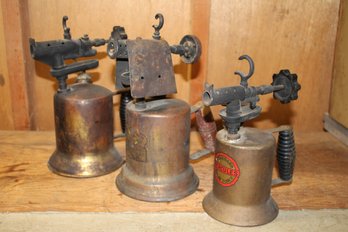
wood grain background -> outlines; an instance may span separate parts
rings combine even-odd
[[[1,159],[0,166],[0,212],[62,211],[79,212],[203,212],[202,203],[203,198],[211,191],[213,181],[213,156],[208,156],[190,164],[201,181],[198,190],[193,194],[180,200],[172,202],[153,203],[135,200],[128,197],[118,191],[115,185],[115,179],[121,169],[101,177],[80,179],[63,177],[50,172],[47,166],[47,161],[54,150],[55,141],[53,132],[19,131],[0,131],[0,155]],[[328,133],[322,132],[296,133],[297,151],[294,178],[291,184],[272,188],[272,196],[278,204],[280,209],[287,210],[314,209],[327,209],[348,208],[348,177],[347,173],[348,157],[348,147],[341,143]],[[192,132],[191,137],[191,153],[202,148],[198,133]],[[125,154],[125,142],[121,139],[116,141],[115,145],[121,154]],[[275,178],[277,174],[276,168],[273,172]]]
[[[159,11],[165,15],[165,24],[161,32],[163,38],[171,44],[177,44],[185,34],[196,34],[202,41],[203,51],[200,63],[193,65],[185,65],[176,55],[173,59],[178,91],[176,97],[194,103],[200,98],[204,82],[214,83],[216,87],[239,84],[239,78],[232,73],[237,70],[247,71],[247,64],[238,60],[239,55],[248,54],[253,58],[256,66],[255,73],[250,81],[250,85],[271,84],[272,74],[286,68],[298,74],[302,88],[299,94],[299,100],[288,105],[282,105],[267,96],[262,97],[260,103],[264,110],[261,116],[248,124],[262,128],[266,128],[289,122],[299,131],[321,131],[323,113],[328,111],[334,52],[340,4],[340,0],[310,0],[306,1],[290,0],[279,1],[275,0],[193,0],[189,1],[181,0],[174,1],[156,0],[127,1],[113,0],[94,1],[90,0],[1,0],[0,9],[0,49],[0,129],[19,129],[50,130],[54,129],[53,118],[53,97],[56,85],[54,79],[50,77],[48,67],[32,60],[28,48],[28,38],[32,37],[39,41],[63,38],[61,22],[63,14],[69,16],[68,25],[71,29],[73,39],[88,33],[91,38],[108,38],[113,26],[118,25],[124,26],[130,39],[138,37],[151,38],[153,31],[151,25],[157,23],[153,16]],[[92,71],[96,83],[113,90],[115,65],[106,55],[104,46],[99,51],[100,66]],[[117,119],[118,99],[115,98],[115,114]],[[214,112],[217,119],[219,107],[215,107]]]
[[[348,5],[348,1],[344,0],[341,4],[340,11],[340,18],[337,35],[333,75],[332,89],[330,103],[330,111],[329,109],[330,116],[345,127],[348,128],[348,64]]]

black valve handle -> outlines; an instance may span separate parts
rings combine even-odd
[[[278,100],[282,103],[284,104],[288,103],[293,100],[296,100],[298,97],[298,92],[301,88],[301,85],[298,83],[296,74],[292,74],[289,70],[281,70],[278,74],[274,74],[273,77],[273,82],[270,84],[273,86],[283,86],[283,89],[276,91],[273,93],[273,97]]]
[[[296,153],[294,137],[292,127],[287,129],[279,132],[278,139],[277,153],[277,157],[279,176],[283,181],[291,181],[293,176],[294,167],[296,158]]]

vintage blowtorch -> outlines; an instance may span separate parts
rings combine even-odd
[[[203,103],[208,106],[223,105],[227,107],[219,112],[225,127],[217,133],[214,166],[213,190],[204,198],[203,205],[204,210],[212,217],[224,223],[240,226],[253,226],[265,224],[273,220],[278,214],[278,206],[270,195],[271,187],[278,184],[291,182],[292,178],[295,159],[295,146],[292,128],[288,126],[282,126],[272,130],[264,131],[254,128],[242,127],[242,123],[258,116],[262,108],[256,104],[259,100],[259,95],[273,93],[274,98],[280,100],[281,103],[287,103],[298,98],[297,93],[301,86],[297,83],[297,74],[292,74],[287,70],[281,70],[278,74],[274,74],[272,84],[253,87],[248,87],[248,80],[254,72],[254,65],[252,59],[245,54],[238,59],[247,59],[250,65],[250,71],[247,76],[240,72],[236,72],[241,78],[240,86],[236,86],[214,89],[213,85],[206,84],[203,96]],[[280,178],[272,180],[272,172],[276,150]],[[279,132],[277,149],[272,132]]]
[[[126,162],[116,180],[116,185],[121,192],[128,196],[139,200],[150,201],[173,201],[184,197],[194,192],[197,188],[199,181],[189,162],[190,156],[189,152],[190,138],[190,121],[191,107],[184,101],[177,99],[171,99],[166,96],[177,92],[176,87],[171,53],[179,54],[185,63],[193,63],[200,57],[200,41],[194,36],[188,35],[184,36],[179,45],[170,46],[165,40],[161,40],[159,32],[163,25],[164,21],[163,15],[157,14],[155,18],[159,20],[159,24],[154,26],[155,32],[152,39],[144,39],[138,38],[134,40],[128,39],[123,27],[115,26],[108,42],[107,50],[108,54],[112,59],[116,59],[116,87],[120,89],[130,87],[131,100],[124,104],[125,108],[125,115],[121,117],[125,120],[126,148]],[[196,157],[212,151],[196,153]],[[193,111],[198,111],[200,107],[194,107]]]
[[[110,58],[116,60],[115,85],[116,89],[119,90],[129,89],[130,85],[130,79],[129,62],[127,42],[128,38],[124,27],[120,26],[115,26],[107,43],[107,53]],[[179,54],[183,62],[188,64],[196,62],[200,56],[200,42],[195,36],[187,35],[180,41],[180,45],[174,45],[170,46],[170,51],[174,54]],[[125,133],[126,125],[126,105],[133,100],[130,90],[120,92],[120,104],[119,113],[122,131],[122,133]],[[203,130],[207,128],[211,130],[212,126],[206,120],[211,116],[208,109],[205,115],[207,119],[202,116],[201,105],[197,105],[193,110],[200,121],[199,125],[199,129]],[[164,19],[162,15],[158,14],[155,19],[161,18],[160,25],[153,26],[156,30],[153,37],[155,39],[160,39],[160,34],[159,32],[163,25]],[[204,139],[207,136],[203,136],[203,139],[209,143],[215,141],[212,139]],[[208,136],[212,134],[209,132],[204,135]],[[209,149],[212,149],[212,145],[208,145]],[[117,136],[123,136],[122,134]]]
[[[112,99],[113,95],[118,93],[113,93],[104,87],[92,84],[91,77],[84,71],[98,67],[98,60],[87,60],[71,63],[73,64],[65,64],[65,60],[70,59],[75,59],[81,57],[88,57],[96,55],[96,51],[91,47],[104,45],[107,42],[103,39],[89,40],[88,34],[76,40],[71,40],[70,28],[66,27],[67,16],[63,16],[64,39],[51,41],[37,42],[33,39],[29,39],[31,55],[34,59],[51,66],[51,75],[57,79],[59,87],[54,97],[54,109],[56,140],[56,149],[48,161],[48,165],[51,171],[60,175],[72,177],[91,177],[103,175],[111,172],[120,167],[123,163],[121,156],[115,148],[113,142],[113,103]],[[69,74],[82,72],[77,78],[76,84],[67,85],[66,81]]]

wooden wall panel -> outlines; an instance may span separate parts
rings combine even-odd
[[[0,102],[1,100],[0,109],[0,128],[4,130],[9,130],[14,129],[14,124],[12,114],[12,103],[10,87],[10,83],[8,75],[7,63],[6,48],[5,38],[4,27],[0,27]],[[0,25],[4,25],[2,10],[2,4],[0,4]]]
[[[90,38],[108,38],[112,30],[113,26],[118,25],[124,26],[130,39],[134,39],[139,36],[143,38],[152,38],[153,30],[152,25],[159,22],[153,18],[157,12],[161,12],[164,16],[165,21],[164,26],[161,32],[162,37],[171,44],[177,44],[185,34],[191,34],[191,5],[189,1],[182,0],[178,1],[152,0],[133,1],[111,0],[96,1],[88,0],[61,0],[57,1],[35,0],[29,0],[29,13],[31,37],[35,38],[37,41],[62,38],[63,34],[61,25],[62,15],[69,15],[68,25],[71,29],[72,37],[77,38],[88,32]],[[55,90],[55,82],[50,76],[48,67],[35,61],[35,68],[36,72],[33,84],[35,90],[34,103],[34,110],[36,117],[36,130],[46,130],[53,129],[53,105],[52,100]],[[96,69],[92,71],[98,80],[94,83],[102,85],[112,90],[114,89],[114,62],[106,56],[106,46],[99,49],[100,66]],[[173,60],[178,92],[176,97],[187,100],[189,99],[190,90],[189,77],[189,66],[181,62],[178,56],[175,56]]]
[[[202,60],[196,65],[185,65],[176,55],[174,62],[178,92],[177,97],[192,103],[199,99],[204,82],[214,83],[216,87],[220,87],[239,83],[239,78],[232,73],[239,68],[244,72],[248,68],[246,62],[237,61],[241,54],[248,54],[255,60],[256,70],[250,85],[269,84],[273,73],[285,67],[298,74],[302,89],[299,95],[299,100],[289,105],[283,105],[272,100],[270,96],[263,97],[260,103],[264,109],[264,113],[250,124],[259,127],[271,127],[284,123],[292,123],[298,131],[318,131],[322,129],[322,115],[328,108],[334,47],[340,0],[311,0],[307,1],[287,0],[282,1],[272,0],[248,0],[244,1],[230,0],[196,0],[186,1],[144,0],[138,1],[104,0],[100,1],[86,0],[53,0],[49,1],[41,0],[0,0],[19,3],[28,15],[28,19],[19,18],[25,21],[29,32],[22,32],[22,40],[26,45],[29,35],[38,41],[63,38],[61,22],[63,14],[70,16],[68,23],[74,39],[88,33],[92,39],[97,37],[108,38],[114,25],[121,25],[125,27],[129,38],[141,37],[150,39],[153,32],[151,25],[158,22],[153,17],[158,11],[165,15],[165,26],[161,31],[162,37],[172,44],[178,43],[183,35],[193,33],[201,37],[203,48]],[[56,86],[55,80],[50,77],[48,67],[32,60],[28,55],[24,54],[27,68],[22,75],[26,75],[29,110],[25,111],[31,120],[32,129],[43,130],[50,130],[54,129],[53,118],[53,97]],[[105,47],[99,48],[100,67],[92,71],[96,79],[96,83],[114,90],[114,62],[106,56]],[[5,98],[9,93],[13,99],[15,90],[9,92],[2,91],[0,96]],[[14,114],[9,116],[5,124],[11,125],[11,120],[15,121]],[[10,16],[16,15],[16,9],[8,8]],[[0,48],[8,49],[8,44],[0,42]],[[2,106],[0,113],[8,111],[9,106]],[[1,60],[13,60],[8,57],[1,56]],[[17,47],[26,53],[23,44]],[[8,33],[5,29],[3,36],[8,39]],[[8,105],[16,106],[14,102],[7,101]],[[2,75],[6,74],[6,68],[2,68]],[[214,112],[217,113],[219,107],[214,107]]]
[[[3,37],[6,48],[3,54],[6,59],[7,79],[8,77],[7,86],[10,91],[12,114],[11,116],[13,121],[13,129],[20,130],[25,130],[30,129],[29,102],[27,84],[27,66],[25,62],[25,53],[26,55],[28,46],[25,46],[23,41],[27,35],[27,28],[23,25],[28,13],[24,7],[26,4],[26,0],[21,1],[19,0],[2,0],[1,2],[2,13]],[[7,100],[5,104],[9,102]]]
[[[240,80],[237,76],[233,74],[235,70],[241,70],[247,73],[248,67],[247,62],[237,60],[240,55],[247,54],[251,56],[256,64],[255,73],[250,81],[250,85],[270,84],[272,80],[272,74],[277,72],[281,69],[288,69],[298,74],[299,80],[302,86],[298,100],[288,105],[283,105],[272,100],[270,95],[262,97],[261,104],[264,110],[260,117],[253,121],[252,125],[259,127],[266,128],[285,123],[291,123],[296,130],[307,131],[322,131],[322,121],[323,113],[327,112],[328,108],[334,47],[338,17],[339,1],[317,0],[300,1],[296,0],[289,0],[285,1],[271,0],[264,1],[250,0],[241,1],[235,0],[212,0],[211,8],[209,49],[208,56],[208,73],[207,80],[219,87],[238,84]],[[217,112],[216,106],[213,112]]]
[[[330,102],[330,115],[338,122],[347,128],[348,128],[348,0],[343,0],[341,4],[341,15],[339,24],[339,28],[336,45],[335,56],[334,70],[333,75],[333,83]]]
[[[211,1],[212,0],[191,0],[192,8],[192,30],[193,34],[199,38],[201,42],[202,49],[200,58],[197,63],[191,65],[192,68],[190,82],[190,97],[189,102],[194,105],[196,102],[201,100],[201,97],[205,80],[207,75],[207,66],[209,46],[209,33]]]

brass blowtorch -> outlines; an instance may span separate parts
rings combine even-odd
[[[167,96],[177,92],[171,54],[179,54],[184,63],[195,63],[200,56],[201,50],[200,41],[195,36],[189,35],[184,36],[178,45],[169,45],[166,41],[161,39],[160,30],[165,22],[162,14],[158,14],[154,17],[159,20],[159,24],[152,27],[156,30],[151,39],[136,38],[135,40],[128,39],[125,29],[120,26],[115,26],[108,41],[107,50],[109,57],[116,60],[116,85],[117,89],[130,88],[128,95],[124,94],[121,103],[121,117],[123,121],[126,140],[126,162],[116,180],[117,188],[127,196],[144,201],[171,201],[180,199],[194,192],[198,188],[199,180],[189,162],[190,158],[189,150],[190,140],[191,111],[200,116],[200,107],[193,107],[181,100],[171,98]],[[203,120],[205,127],[201,131],[213,143],[216,131],[214,122],[207,123]],[[196,158],[212,152],[210,149],[196,153],[192,157]],[[208,145],[208,149],[212,147]]]
[[[273,220],[278,214],[278,207],[270,194],[271,186],[278,184],[291,182],[296,154],[292,128],[288,126],[282,126],[272,130],[266,131],[241,126],[243,122],[257,117],[261,111],[261,107],[256,104],[259,100],[259,95],[273,93],[274,98],[280,100],[281,103],[287,103],[298,98],[297,93],[301,86],[297,83],[297,75],[287,70],[282,70],[277,74],[273,74],[273,81],[271,85],[253,86],[248,86],[248,80],[254,72],[254,64],[250,56],[244,55],[240,59],[247,59],[250,65],[250,70],[248,76],[236,71],[241,78],[240,86],[236,86],[214,89],[213,85],[206,84],[202,98],[205,106],[222,105],[227,106],[219,112],[225,127],[217,133],[214,166],[213,190],[204,198],[203,205],[204,210],[212,217],[227,224],[242,226],[253,226],[265,224]],[[272,180],[272,171],[275,159],[276,143],[271,132],[279,132],[277,152],[277,158],[280,178]]]
[[[72,177],[91,177],[103,175],[112,172],[118,168],[123,164],[123,160],[113,144],[113,103],[112,96],[116,94],[101,86],[92,84],[91,77],[84,71],[95,68],[99,65],[98,60],[87,60],[75,62],[71,64],[65,64],[65,60],[85,57],[96,56],[96,51],[91,47],[104,45],[107,41],[103,39],[90,40],[87,34],[76,40],[71,39],[70,29],[66,24],[68,17],[64,15],[63,19],[64,39],[60,40],[37,42],[33,39],[29,39],[31,55],[34,59],[51,66],[51,75],[57,79],[59,88],[54,96],[54,110],[56,141],[56,149],[48,161],[48,166],[50,170],[57,174]],[[81,72],[77,78],[75,84],[67,85],[68,75],[77,72]]]

